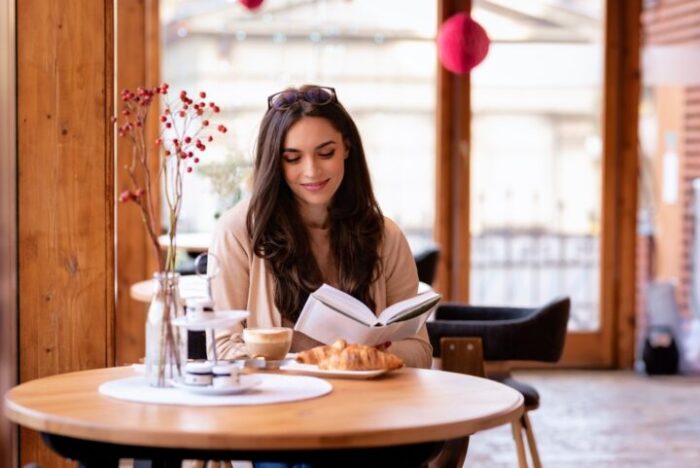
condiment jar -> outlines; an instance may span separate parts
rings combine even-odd
[[[212,315],[208,315],[213,311],[213,302],[211,299],[200,297],[194,297],[186,299],[186,316],[188,322],[196,322],[208,319]]]
[[[234,386],[239,384],[239,368],[234,364],[221,364],[213,367],[212,371],[213,375],[213,387],[217,388]]]
[[[186,385],[203,386],[211,385],[213,377],[212,372],[213,364],[206,361],[199,361],[195,362],[190,362],[185,365],[184,382]]]

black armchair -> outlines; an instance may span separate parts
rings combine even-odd
[[[483,375],[483,361],[522,361],[557,362],[563,350],[570,308],[570,298],[559,298],[539,308],[486,307],[446,304],[438,306],[434,320],[427,323],[434,357],[442,359],[442,369],[449,371],[455,371]],[[520,466],[527,466],[521,432],[525,430],[533,466],[541,466],[533,431],[527,413],[539,407],[539,395],[534,387],[512,378],[509,371],[505,369],[499,373],[487,376],[522,392],[525,402],[525,412],[520,420],[513,424],[513,432]]]
[[[440,252],[438,246],[432,245],[414,254],[414,260],[416,264],[418,275],[420,281],[429,285],[432,285],[435,275]]]

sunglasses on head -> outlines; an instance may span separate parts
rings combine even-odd
[[[325,105],[336,101],[336,94],[334,88],[330,87],[319,87],[315,86],[307,88],[302,91],[296,90],[287,90],[276,93],[268,97],[268,109],[283,110],[287,109],[300,100],[316,105]]]

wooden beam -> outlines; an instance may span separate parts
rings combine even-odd
[[[113,133],[110,118],[113,114],[113,39],[114,33],[113,2],[96,2],[92,0],[64,0],[53,2],[27,0],[17,3],[18,207],[19,305],[19,376],[21,382],[48,375],[112,365],[114,361],[113,325],[114,317],[114,170]],[[36,462],[44,466],[70,466],[46,448],[34,431],[22,430],[20,437],[20,464]]]
[[[0,120],[0,312],[0,380],[0,396],[17,383],[17,360],[18,356],[17,337],[17,257],[16,237],[17,217],[16,203],[17,199],[16,188],[16,117],[15,2],[3,2],[0,8],[0,112],[2,116]],[[3,417],[0,423],[0,466],[18,466],[17,439],[17,429]]]
[[[457,76],[446,70],[438,62],[437,83],[437,104],[436,121],[437,130],[436,147],[436,204],[435,239],[441,250],[436,281],[436,288],[448,300],[467,302],[469,298],[470,244],[469,218],[470,214],[469,196],[470,184],[470,133],[471,117],[469,76]],[[447,0],[438,2],[438,27],[447,19],[458,12],[471,10],[471,0]]]
[[[616,357],[615,364],[617,368],[632,368],[634,363],[635,345],[636,266],[637,257],[636,252],[637,228],[639,156],[638,151],[638,135],[640,84],[641,16],[642,7],[641,0],[626,0],[619,19],[620,55],[619,105],[620,111],[620,125],[618,147],[620,166],[619,211],[619,273],[619,293],[616,310],[618,311],[616,323]]]
[[[149,278],[158,269],[141,220],[140,212],[134,204],[117,204],[117,246],[116,259],[117,281],[116,346],[116,363],[121,364],[135,363],[144,356],[145,330],[145,317],[146,309],[143,304],[132,300],[129,295],[130,285]],[[116,77],[118,91],[127,88],[134,90],[138,86],[152,87],[159,84],[159,24],[157,0],[121,0],[116,3],[117,35]],[[130,159],[131,147],[129,141],[117,139],[116,185],[118,193],[130,186],[130,181],[123,167]],[[151,142],[155,140],[158,129],[157,113],[153,112],[149,117],[148,128]],[[159,195],[159,179],[154,177],[153,195]],[[157,159],[151,167],[151,174],[158,174]]]

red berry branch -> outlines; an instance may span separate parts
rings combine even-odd
[[[155,253],[159,268],[166,273],[175,270],[175,238],[182,201],[182,185],[184,173],[193,172],[193,167],[199,163],[210,142],[214,141],[215,132],[226,133],[228,129],[223,125],[212,125],[209,119],[221,110],[214,101],[207,101],[205,92],[199,92],[196,97],[191,97],[184,89],[174,101],[169,100],[169,85],[165,83],[158,87],[150,88],[138,87],[135,92],[125,88],[121,93],[122,109],[120,118],[112,117],[119,136],[130,140],[132,147],[130,162],[124,166],[131,180],[131,187],[121,192],[119,202],[135,202],[140,209],[142,219]],[[149,166],[150,158],[159,158],[159,174],[168,211],[168,227],[169,245],[164,258],[158,242],[158,222],[155,218],[155,197],[151,196],[152,176]],[[163,106],[159,118],[159,135],[151,144],[146,140],[146,122],[152,103],[163,100]]]

